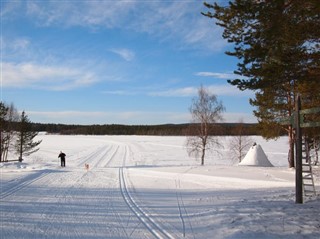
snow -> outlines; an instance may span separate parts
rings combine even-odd
[[[250,148],[243,160],[239,163],[239,165],[246,166],[253,166],[268,167],[272,167],[273,165],[271,164],[261,146],[262,145],[256,144],[251,147]]]
[[[200,161],[188,156],[184,145],[185,137],[131,136],[67,136],[42,134],[37,137],[43,140],[40,150],[27,158],[21,163],[0,163],[1,177],[1,203],[0,208],[1,238],[161,238],[320,238],[320,196],[305,199],[305,204],[295,204],[295,172],[287,167],[287,138],[283,137],[275,141],[266,141],[256,136],[253,140],[263,147],[266,155],[274,167],[261,167],[260,163],[256,167],[238,166],[232,161],[228,147],[229,137],[221,137],[221,141],[226,147],[218,153],[208,154],[204,166],[200,166]],[[61,169],[58,155],[61,149],[66,155],[66,167]],[[315,167],[317,191],[320,185],[319,168]],[[85,164],[89,164],[89,169],[85,169]]]

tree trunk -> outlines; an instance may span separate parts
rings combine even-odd
[[[206,149],[206,137],[202,143],[202,149],[201,162],[202,167],[204,164],[205,155]]]
[[[205,134],[202,140],[202,148],[201,163],[202,167],[204,164],[205,155],[207,143],[207,139],[208,135],[206,134]],[[207,133],[207,130],[206,131]]]
[[[203,167],[204,163],[205,153],[205,148],[204,146],[202,150],[201,160],[201,164]]]
[[[2,132],[0,129],[0,162],[2,162]]]
[[[24,136],[23,132],[21,132],[20,139],[20,148],[19,152],[20,150],[19,155],[19,160],[23,161],[22,160],[23,147],[24,141]]]
[[[293,168],[295,167],[294,152],[294,144],[295,144],[293,128],[291,125],[289,128],[289,147],[288,160],[289,168]]]

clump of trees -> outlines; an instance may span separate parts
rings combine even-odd
[[[290,167],[294,167],[294,143],[295,135],[294,128],[290,125],[286,126],[279,124],[280,119],[291,116],[295,110],[294,102],[299,93],[302,99],[302,109],[320,106],[320,86],[319,82],[320,70],[320,20],[319,16],[320,8],[319,0],[285,0],[259,1],[235,0],[222,5],[205,3],[209,11],[201,14],[213,19],[214,23],[224,28],[223,36],[228,42],[233,44],[233,49],[225,53],[238,59],[237,69],[233,72],[240,77],[236,79],[227,81],[241,90],[251,90],[255,91],[255,97],[250,100],[251,105],[255,107],[254,113],[258,120],[262,135],[266,138],[276,138],[284,128],[287,132],[290,146],[288,159]],[[319,135],[320,127],[308,130],[304,133],[310,135]]]
[[[33,131],[31,122],[28,117],[24,111],[23,111],[20,116],[13,104],[9,105],[9,106],[3,102],[0,102],[0,162],[4,162],[8,160],[8,156],[9,152],[13,152],[19,156],[19,161],[23,161],[23,156],[27,156],[39,150],[38,146],[42,141],[34,141],[34,139],[38,133]]]
[[[202,86],[198,89],[198,97],[193,99],[192,104],[190,108],[190,112],[192,117],[192,122],[189,127],[187,133],[187,139],[186,143],[188,154],[196,157],[200,156],[201,160],[201,165],[204,165],[205,155],[208,150],[213,150],[221,146],[218,139],[217,135],[220,135],[222,130],[217,123],[222,120],[222,113],[225,109],[221,101],[218,101],[216,95],[210,94],[208,90]]]

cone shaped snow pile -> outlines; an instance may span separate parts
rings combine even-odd
[[[262,148],[259,144],[255,144],[257,145],[252,146],[244,158],[239,164],[239,165],[244,166],[253,166],[268,167],[272,167],[273,165],[271,164]]]

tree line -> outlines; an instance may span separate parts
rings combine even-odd
[[[40,132],[42,131],[51,134],[78,135],[144,135],[167,136],[185,136],[192,133],[188,130],[191,125],[195,126],[197,123],[175,124],[147,125],[130,125],[114,124],[94,125],[56,124],[48,123],[50,124],[40,123],[32,123],[32,129],[35,131]],[[259,130],[257,124],[249,123],[218,123],[213,127],[211,128],[210,135],[218,135],[222,136],[229,135],[237,135],[238,132],[237,129],[240,124],[243,126],[243,134],[248,135],[260,135]]]

